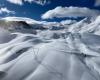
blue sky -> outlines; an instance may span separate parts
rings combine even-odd
[[[31,3],[23,1],[23,5],[17,4],[12,3],[6,0],[1,0],[0,2],[0,6],[1,8],[5,8],[5,6],[8,10],[16,12],[12,14],[11,15],[8,11],[9,14],[5,13],[0,14],[0,17],[13,16],[22,17],[26,17],[31,18],[37,20],[41,20],[41,15],[50,10],[54,9],[59,6],[66,7],[72,6],[75,7],[86,7],[90,9],[95,9],[100,10],[100,6],[98,5],[99,6],[95,6],[95,2],[97,1],[93,0],[51,0],[49,4],[41,5],[34,2],[31,2]],[[57,18],[56,20],[61,20],[61,19],[60,17],[59,19]],[[65,17],[63,18],[62,19],[67,19]]]

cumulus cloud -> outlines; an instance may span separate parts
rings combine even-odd
[[[0,14],[6,13],[9,14],[14,14],[15,12],[10,10],[5,7],[4,8],[0,8]]]
[[[49,4],[51,2],[48,0],[6,0],[9,2],[14,4],[23,5],[23,2],[27,2],[32,3],[33,2],[37,4],[42,5]]]
[[[83,17],[95,17],[100,14],[100,11],[98,10],[94,10],[84,7],[71,7],[73,6],[69,7],[64,7],[58,6],[60,7],[56,7],[55,9],[47,11],[47,12],[43,14],[41,18],[44,19],[51,19],[55,17],[58,18],[70,17],[70,18],[74,17],[72,18]]]

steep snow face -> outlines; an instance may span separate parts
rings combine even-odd
[[[9,42],[9,40],[0,44],[0,80],[100,80],[100,75],[99,77],[100,71],[100,64],[99,66],[100,60],[100,36],[95,35],[87,33],[79,34],[81,33],[73,33],[75,34],[69,33],[67,34],[65,39],[58,39],[54,40],[50,39],[49,40],[39,37],[36,35],[30,34],[14,33],[10,33],[10,34],[6,36],[11,37],[10,40]],[[13,38],[12,40],[12,36],[14,36]],[[7,37],[3,38],[6,39],[6,38]]]
[[[82,27],[80,32],[83,32],[81,33],[85,32],[92,33],[98,35],[100,35],[100,17],[99,15],[96,19],[89,24],[88,24],[83,27]]]
[[[68,29],[69,32],[76,33],[80,32],[84,29],[81,29],[86,26],[90,23],[90,20],[87,18],[84,19],[71,25],[70,26]]]

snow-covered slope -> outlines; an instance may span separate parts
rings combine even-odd
[[[100,35],[100,16],[99,16],[94,20],[96,21],[94,21],[83,28],[82,27],[82,32],[88,32],[93,33],[99,35]]]
[[[73,24],[69,26],[68,31],[73,33],[77,33],[81,31],[83,31],[83,29],[82,28],[86,26],[92,22],[87,18],[86,18],[82,20]]]
[[[100,65],[99,67],[100,60],[99,62],[100,54],[100,36],[94,35],[87,33],[82,34],[74,33],[75,34],[69,33],[66,38],[67,39],[49,40],[44,39],[32,34],[13,33],[9,33],[8,37],[16,36],[14,38],[9,41],[5,43],[0,44],[0,80],[99,80],[100,78],[99,74],[100,70]],[[1,38],[0,40],[1,42]]]
[[[61,25],[61,26],[55,23],[52,23],[53,24],[55,24],[55,27],[53,25],[52,28],[53,28],[57,27],[58,30],[54,29],[53,30],[50,28],[51,22],[49,27],[45,27],[48,25],[40,24],[31,24],[31,25],[22,21],[11,21],[5,24],[1,21],[0,25],[2,24],[5,27],[7,27],[7,29],[0,26],[0,76],[0,80],[100,80],[100,44],[99,17],[94,21],[89,21],[89,19],[84,19],[78,22],[76,22],[70,25]],[[34,30],[38,33],[34,35],[35,34],[28,32],[23,33],[24,27],[26,30],[30,27],[28,26],[33,27],[29,29],[30,31]],[[13,26],[15,30],[11,31],[8,30],[9,26],[12,30]],[[20,31],[16,31],[16,27],[20,30]],[[65,27],[61,30],[60,27]],[[22,26],[21,30],[19,28]],[[91,29],[96,31],[91,31]]]
[[[100,16],[99,16],[93,21],[91,21],[91,19],[86,18],[80,21],[73,24],[69,26],[67,30],[68,32],[77,33],[92,33],[98,35],[100,35]]]

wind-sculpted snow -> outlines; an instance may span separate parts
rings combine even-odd
[[[90,33],[85,33],[79,34],[81,33],[77,33],[71,34],[73,33],[69,33],[63,34],[67,37],[56,39],[48,39],[42,38],[36,35],[31,34],[13,33],[9,33],[9,35],[7,35],[9,38],[9,40],[5,42],[0,43],[0,80],[100,80],[100,36],[95,35]],[[6,39],[6,38],[7,37],[3,38]],[[11,37],[14,36],[13,38]]]

